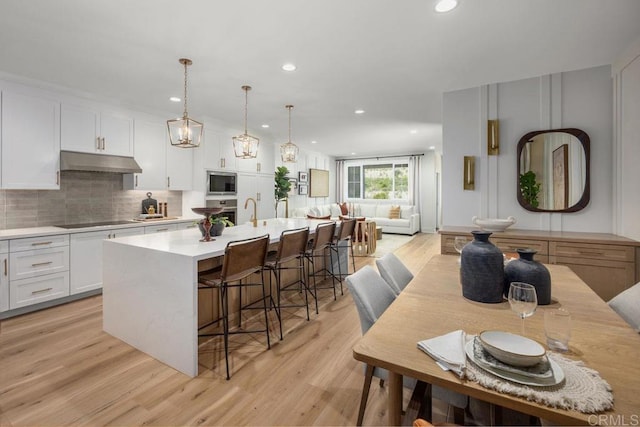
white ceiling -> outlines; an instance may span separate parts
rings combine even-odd
[[[169,96],[182,96],[183,72],[177,58],[188,57],[194,62],[189,71],[189,114],[193,119],[214,118],[243,132],[244,92],[239,88],[246,83],[254,88],[249,94],[249,131],[268,142],[286,143],[288,122],[285,104],[292,104],[292,140],[303,148],[341,157],[425,152],[431,146],[441,147],[441,101],[443,92],[485,84],[609,64],[640,35],[640,0],[461,0],[457,9],[447,14],[435,14],[432,0],[0,0],[0,71],[85,92],[134,108],[162,113],[172,117],[181,115],[181,105],[168,102]],[[295,62],[299,70],[287,74],[279,68],[284,62]],[[354,115],[355,108],[366,109],[365,115]],[[271,126],[265,130],[259,126],[265,122]]]

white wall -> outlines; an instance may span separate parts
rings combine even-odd
[[[614,90],[614,128],[615,146],[614,157],[615,195],[614,199],[615,213],[615,233],[640,241],[640,191],[638,187],[640,180],[640,39],[633,43],[613,66]]]
[[[505,218],[511,215],[518,219],[517,228],[539,230],[613,232],[612,210],[612,85],[609,65],[587,69],[543,76],[522,80],[495,84],[446,93],[443,100],[443,147],[442,184],[443,226],[470,226],[472,216]],[[517,173],[516,150],[519,139],[528,132],[535,130],[555,129],[570,127],[581,128],[591,137],[591,201],[585,209],[576,213],[536,213],[525,210],[517,203]],[[500,124],[500,155],[487,156],[487,119],[498,119]],[[463,190],[463,156],[476,156],[475,190]]]

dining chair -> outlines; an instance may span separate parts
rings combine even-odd
[[[607,304],[634,329],[638,332],[640,332],[640,282],[622,292],[613,298]]]
[[[402,290],[407,286],[414,276],[404,264],[400,260],[397,256],[392,253],[388,253],[376,260],[376,265],[381,276],[392,289],[396,295],[399,295]]]
[[[309,228],[305,227],[291,230],[286,230],[281,233],[277,251],[269,252],[264,266],[270,273],[272,272],[276,279],[276,298],[275,305],[280,327],[280,339],[283,339],[282,320],[282,308],[298,308],[305,307],[307,320],[310,320],[308,302],[308,284],[305,278],[304,259],[303,261],[304,253],[307,247],[309,235]],[[290,291],[304,294],[304,303],[292,303],[282,304],[281,293]],[[282,273],[288,270],[298,270],[297,280],[283,286],[282,279]],[[271,274],[269,274],[269,288],[272,289],[272,285]]]
[[[199,337],[224,335],[224,343],[226,370],[226,379],[230,380],[229,359],[229,335],[265,332],[267,341],[267,348],[270,349],[269,324],[267,310],[267,299],[271,297],[266,293],[264,276],[263,272],[269,243],[269,234],[258,237],[234,241],[230,241],[226,246],[222,266],[214,269],[199,273],[198,278],[199,288],[204,287],[219,289],[222,311],[223,333],[207,333],[199,334]],[[239,309],[238,316],[239,326],[241,326],[243,309],[258,309],[263,310],[265,324],[264,329],[240,329],[231,331],[229,325],[229,289],[238,288]],[[261,287],[262,291],[261,299],[243,306],[241,290],[244,288]],[[260,273],[260,282],[244,282],[255,273]]]
[[[345,218],[341,220],[340,226],[335,237],[330,246],[330,249],[335,253],[338,266],[338,276],[340,281],[349,274],[349,251],[351,254],[351,258],[354,272],[356,271],[352,240],[356,224],[356,218]],[[340,247],[346,247],[346,255],[347,259],[346,266],[346,271],[342,273],[342,263],[340,257]]]
[[[334,238],[336,223],[332,221],[318,224],[312,237],[304,253],[304,257],[309,264],[307,271],[308,281],[313,278],[313,291],[310,292],[315,301],[316,314],[319,314],[318,303],[318,289],[333,289],[334,299],[337,300],[336,287],[336,275],[329,266],[333,267],[333,259],[332,252],[329,248]],[[330,275],[332,283],[331,287],[327,286],[318,286],[315,278],[320,275],[324,275],[323,281]],[[322,268],[316,270],[315,259],[321,260],[322,264]],[[341,292],[343,295],[342,282],[340,282]],[[327,251],[329,256],[328,264],[326,259]]]

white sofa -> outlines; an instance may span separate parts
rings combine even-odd
[[[389,233],[413,235],[420,230],[420,214],[416,213],[413,205],[407,205],[379,202],[381,203],[364,203],[348,204],[353,211],[351,214],[357,217],[365,217],[366,219],[375,221],[377,226],[382,226],[382,233]],[[338,220],[342,213],[340,207],[336,202],[332,204],[322,205],[309,207],[295,208],[290,211],[290,217],[306,218],[307,216],[318,217],[329,217],[334,220]],[[396,219],[389,218],[390,212],[392,206],[400,206],[400,218]]]

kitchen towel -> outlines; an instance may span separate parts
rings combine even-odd
[[[433,358],[440,367],[445,370],[451,370],[462,378],[466,363],[466,355],[464,350],[464,346],[466,342],[466,335],[464,331],[460,330],[456,330],[447,334],[429,339],[423,340],[417,343],[417,347]]]

